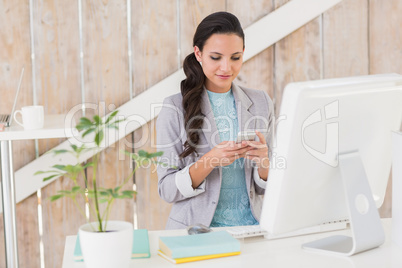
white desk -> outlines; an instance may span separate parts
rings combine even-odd
[[[72,126],[65,128],[66,115],[51,115],[49,116],[45,116],[45,124],[42,129],[32,130],[25,130],[20,126],[14,123],[13,125],[0,132],[0,160],[2,179],[2,196],[3,212],[4,230],[6,254],[6,265],[10,268],[18,268],[18,259],[17,236],[16,230],[15,193],[15,186],[12,150],[12,141],[19,140],[42,139],[72,137],[73,135],[73,131]]]
[[[383,219],[382,221],[386,235],[386,241],[381,247],[349,257],[336,257],[307,252],[301,249],[301,244],[331,235],[336,234],[349,234],[351,230],[346,230],[274,240],[266,240],[262,238],[249,238],[242,240],[242,247],[241,254],[237,256],[188,263],[176,265],[170,263],[157,255],[158,245],[158,236],[181,235],[187,234],[185,230],[165,231],[150,231],[149,236],[150,242],[151,258],[147,259],[137,259],[131,261],[131,267],[207,267],[211,268],[216,267],[248,267],[252,268],[257,267],[268,267],[272,268],[281,267],[301,267],[312,268],[316,267],[320,268],[324,267],[329,268],[371,268],[402,267],[402,249],[392,242],[390,237],[391,229],[391,219]],[[65,248],[62,268],[81,268],[86,267],[84,263],[74,262],[72,257],[76,239],[76,236],[67,236]]]

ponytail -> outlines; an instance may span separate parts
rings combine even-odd
[[[185,59],[183,64],[183,68],[186,78],[181,83],[182,104],[184,111],[184,124],[187,135],[187,140],[184,144],[184,151],[180,154],[180,158],[184,158],[189,155],[196,152],[196,147],[199,142],[199,133],[197,130],[201,129],[203,122],[204,116],[201,111],[201,99],[205,77],[201,66],[197,60],[194,53],[190,53]]]

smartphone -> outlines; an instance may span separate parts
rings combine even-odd
[[[247,141],[254,141],[256,136],[256,133],[253,131],[242,131],[238,132],[238,133],[236,142],[239,143],[242,141],[246,140]]]

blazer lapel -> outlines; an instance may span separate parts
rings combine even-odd
[[[210,148],[211,149],[221,142],[215,121],[213,112],[210,103],[209,99],[208,94],[205,88],[202,94],[201,103],[201,109],[205,116],[202,128],[202,130]]]
[[[236,85],[232,82],[232,90],[234,95],[238,117],[238,123],[240,131],[255,131],[256,125],[256,120],[253,120],[253,114],[249,113],[249,108],[254,104],[247,95]],[[246,181],[246,185],[248,193],[250,193],[250,191],[252,180],[252,167],[253,165],[251,160],[245,159],[244,162],[245,175]]]
[[[233,83],[232,84],[232,91],[235,99],[238,118],[238,123],[240,131],[254,131],[256,124],[255,120],[252,120],[254,115],[249,112],[249,108],[253,105],[253,103],[247,95],[238,86]]]

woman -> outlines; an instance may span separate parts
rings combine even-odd
[[[258,224],[262,203],[260,195],[264,194],[269,168],[269,154],[272,142],[273,107],[272,102],[265,92],[241,87],[232,83],[241,69],[244,49],[244,34],[239,21],[234,15],[226,12],[217,12],[206,17],[197,27],[193,41],[194,52],[185,58],[183,67],[186,77],[181,83],[181,93],[166,98],[157,120],[157,149],[165,152],[163,157],[168,159],[168,167],[162,165],[158,166],[158,188],[161,198],[173,205],[167,224],[166,229],[178,229],[200,223],[210,227],[223,226],[250,225]],[[236,142],[238,131],[254,131],[259,141],[248,141]]]

